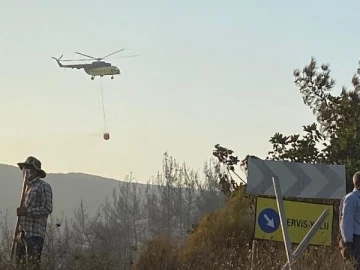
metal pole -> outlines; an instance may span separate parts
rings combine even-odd
[[[252,247],[251,262],[251,270],[254,270],[255,264],[255,258],[256,246],[256,242],[255,238],[252,242]]]
[[[16,226],[14,231],[13,236],[12,244],[10,258],[12,262],[14,259],[17,242],[16,243],[16,238],[18,233],[19,227],[19,217],[17,217],[17,221]],[[26,177],[24,174],[23,179],[21,195],[20,203],[20,207],[22,207],[24,203],[26,187]]]
[[[291,242],[289,236],[288,229],[286,221],[286,216],[282,193],[279,181],[276,177],[272,177],[274,189],[276,197],[277,205],[279,213],[280,219],[285,248],[286,253],[290,270],[294,270],[296,268],[291,264],[293,263]]]
[[[293,254],[293,260],[295,261],[306,248],[309,244],[312,238],[318,230],[323,222],[324,222],[326,217],[327,217],[329,210],[330,209],[327,209],[323,211],[321,215],[313,225],[311,229],[309,231],[296,249]],[[282,269],[284,269],[283,270],[287,268],[289,263],[287,262]]]

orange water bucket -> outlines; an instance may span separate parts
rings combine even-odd
[[[105,140],[109,140],[110,134],[109,136],[109,132],[108,134],[107,132],[103,134],[104,141]]]

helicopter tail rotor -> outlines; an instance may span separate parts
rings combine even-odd
[[[60,63],[60,59],[64,56],[62,54],[59,58],[51,57],[56,60],[59,66],[61,67],[64,66]]]
[[[52,58],[58,61],[60,61],[60,60],[63,56],[62,54],[59,58],[53,57]]]

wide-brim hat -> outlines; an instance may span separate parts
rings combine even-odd
[[[20,170],[22,170],[24,166],[30,166],[34,168],[34,169],[38,171],[39,175],[40,178],[44,178],[46,177],[46,173],[41,167],[41,162],[36,158],[32,156],[29,156],[26,160],[25,162],[21,162],[16,164],[19,166]]]

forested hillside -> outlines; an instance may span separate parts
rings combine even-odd
[[[50,217],[43,262],[50,269],[71,269],[77,264],[89,263],[92,267],[98,263],[98,267],[89,269],[104,269],[105,265],[122,265],[124,270],[130,267],[138,248],[154,236],[163,233],[174,239],[180,239],[186,236],[205,214],[213,212],[223,207],[226,197],[219,189],[218,178],[219,165],[212,161],[205,164],[203,173],[199,173],[178,162],[172,157],[165,153],[163,159],[163,170],[145,184],[136,183],[134,178],[130,174],[122,181],[115,181],[92,176],[88,178],[81,174],[51,175],[47,179],[54,189],[54,208],[58,210],[57,216],[53,215]],[[2,258],[8,258],[11,245],[13,224],[9,223],[9,218],[4,211],[0,223],[2,230]],[[14,175],[8,177],[13,181],[19,178],[18,171],[13,171]],[[59,209],[64,210],[68,209],[66,216],[59,216]],[[13,208],[17,208],[19,198],[15,197]],[[21,179],[12,185],[21,186]],[[96,258],[95,262],[89,261],[89,258]],[[74,209],[73,214],[69,210]]]

